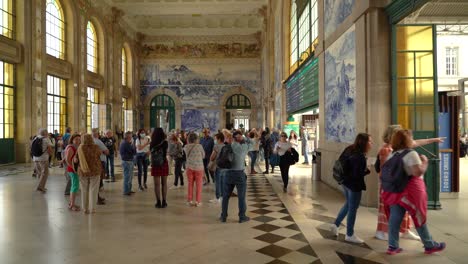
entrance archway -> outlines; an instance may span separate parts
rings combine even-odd
[[[159,127],[163,128],[167,132],[168,132],[175,128],[175,104],[173,99],[169,95],[161,94],[156,96],[151,100],[150,109],[150,127],[153,129]]]
[[[229,97],[226,101],[225,107],[226,111],[226,127],[231,128],[237,129],[242,128],[246,131],[250,130],[251,125],[250,123],[252,111],[251,112],[252,105],[250,99],[246,96],[242,94],[234,94]]]

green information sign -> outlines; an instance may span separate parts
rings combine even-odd
[[[318,104],[319,100],[319,77],[318,58],[308,60],[306,63],[305,63],[289,77],[285,84],[287,93],[286,96],[286,107],[288,113],[293,113],[298,111]]]

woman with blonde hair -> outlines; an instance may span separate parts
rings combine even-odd
[[[377,161],[375,164],[375,168],[378,173],[380,173],[381,167],[393,151],[392,147],[390,143],[393,134],[398,131],[404,129],[399,125],[390,125],[385,132],[382,139],[383,139],[384,143],[378,152]],[[388,220],[385,214],[384,206],[381,195],[379,201],[379,208],[378,221],[377,228],[375,236],[377,239],[384,240],[388,240]],[[410,230],[411,226],[410,219],[408,213],[405,213],[401,225],[400,229],[401,237],[409,239],[419,240],[420,238]],[[433,143],[438,143],[443,142],[443,138],[432,138],[428,139],[412,140],[411,147],[413,148]],[[379,187],[380,191],[381,194],[381,187]]]
[[[97,202],[99,187],[100,176],[103,168],[100,160],[101,150],[94,142],[93,137],[89,134],[85,134],[82,136],[83,140],[81,144],[78,148],[78,155],[77,157],[79,161],[78,174],[80,177],[80,183],[82,187],[82,209],[83,207],[86,214],[92,213],[96,213],[94,207]]]
[[[443,242],[439,243],[434,241],[430,234],[426,223],[427,219],[427,194],[423,176],[428,167],[428,160],[426,156],[420,155],[415,151],[411,149],[414,143],[412,132],[409,130],[404,130],[400,129],[395,132],[391,139],[391,146],[394,152],[386,159],[387,165],[383,168],[384,174],[382,180],[386,179],[381,195],[385,206],[385,210],[389,225],[389,233],[387,254],[392,255],[402,252],[402,250],[399,246],[399,237],[398,233],[403,219],[406,212],[410,214],[412,218],[425,249],[425,254],[430,254],[444,250],[447,245]],[[402,170],[405,174],[398,177],[406,181],[401,181],[397,180],[391,181],[386,177],[390,172],[399,171],[398,166],[402,166]]]

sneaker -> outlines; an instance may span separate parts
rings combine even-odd
[[[399,253],[403,251],[403,249],[401,248],[397,248],[390,246],[389,246],[386,252],[389,255],[394,255]]]
[[[220,216],[219,220],[224,223],[226,222],[226,218],[221,216]]]
[[[244,216],[246,217],[243,217],[239,219],[239,223],[242,223],[250,221],[250,217]]]
[[[144,190],[145,189],[141,186],[139,186],[138,190],[143,192]]]
[[[284,194],[285,193],[287,193],[287,188],[285,186],[283,189]]]
[[[200,202],[196,202],[195,205],[197,207],[201,207],[202,205],[202,203]]]
[[[375,235],[375,238],[380,239],[378,240],[388,241],[388,234],[385,232],[381,231],[377,231]]]
[[[217,199],[217,201],[220,205],[222,202],[222,197],[221,197]]]
[[[430,248],[425,248],[425,254],[430,254],[442,251],[446,248],[446,243],[444,242],[439,242],[441,243],[434,242],[434,247]]]
[[[351,236],[346,235],[345,237],[345,241],[352,243],[360,244],[364,243],[364,241],[355,235]]]
[[[148,189],[146,182],[145,184],[144,182],[143,187],[146,189]],[[114,178],[114,180],[115,180],[115,179]]]
[[[177,189],[180,188],[176,185],[174,185],[169,188],[171,190]]]
[[[412,232],[411,231],[411,230],[406,231],[408,232],[402,233],[400,235],[401,238],[413,240],[420,241],[420,237]]]
[[[331,233],[332,232],[334,236],[338,236],[339,232],[338,231],[338,227],[334,224],[332,224],[330,228]]]
[[[193,205],[192,202],[193,201],[187,201],[186,204],[189,208],[190,207]]]

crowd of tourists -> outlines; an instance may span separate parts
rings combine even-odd
[[[274,173],[275,167],[279,166],[283,183],[283,191],[288,192],[289,172],[290,166],[298,162],[299,156],[297,151],[300,143],[304,160],[303,164],[309,164],[308,147],[309,136],[305,127],[301,127],[299,136],[293,131],[284,131],[264,129],[253,129],[249,131],[224,129],[218,132],[212,137],[210,129],[204,128],[201,134],[176,130],[166,134],[161,127],[151,132],[139,129],[136,134],[129,132],[124,133],[120,144],[111,131],[106,131],[102,137],[97,129],[93,129],[92,134],[72,134],[69,127],[63,136],[57,136],[55,142],[56,150],[46,129],[40,129],[38,135],[32,140],[31,151],[35,165],[34,173],[39,178],[37,190],[45,194],[50,158],[54,154],[65,167],[68,182],[65,193],[70,195],[69,206],[70,210],[77,211],[83,209],[86,214],[95,213],[95,205],[105,203],[99,192],[103,185],[103,178],[115,183],[114,158],[120,155],[123,172],[123,195],[132,196],[135,192],[132,185],[134,167],[137,166],[138,190],[142,192],[147,190],[147,177],[149,165],[154,184],[155,208],[168,208],[167,194],[168,190],[168,175],[174,174],[173,190],[187,184],[186,202],[188,206],[202,206],[202,197],[203,186],[213,182],[215,186],[215,196],[209,202],[221,204],[220,222],[227,222],[229,198],[238,195],[239,223],[248,221],[246,198],[247,181],[246,168],[246,157],[249,157],[249,174],[258,174],[259,160],[265,163],[263,174]],[[366,190],[365,177],[373,170],[380,174],[380,199],[377,229],[375,238],[388,241],[387,254],[393,255],[403,251],[399,246],[399,237],[422,241],[427,255],[444,250],[447,244],[433,241],[427,226],[427,194],[423,178],[428,166],[428,158],[424,155],[420,155],[413,149],[419,146],[443,142],[443,138],[413,140],[412,132],[397,125],[391,125],[383,137],[384,144],[378,152],[376,162],[371,162],[367,157],[373,146],[373,140],[370,134],[362,133],[358,134],[354,143],[344,150],[335,164],[333,175],[342,186],[346,201],[329,230],[337,237],[342,221],[347,218],[345,240],[353,244],[365,242],[355,234],[354,228],[361,199],[362,191]],[[74,202],[81,185],[81,207]],[[418,235],[411,232],[411,217]]]

